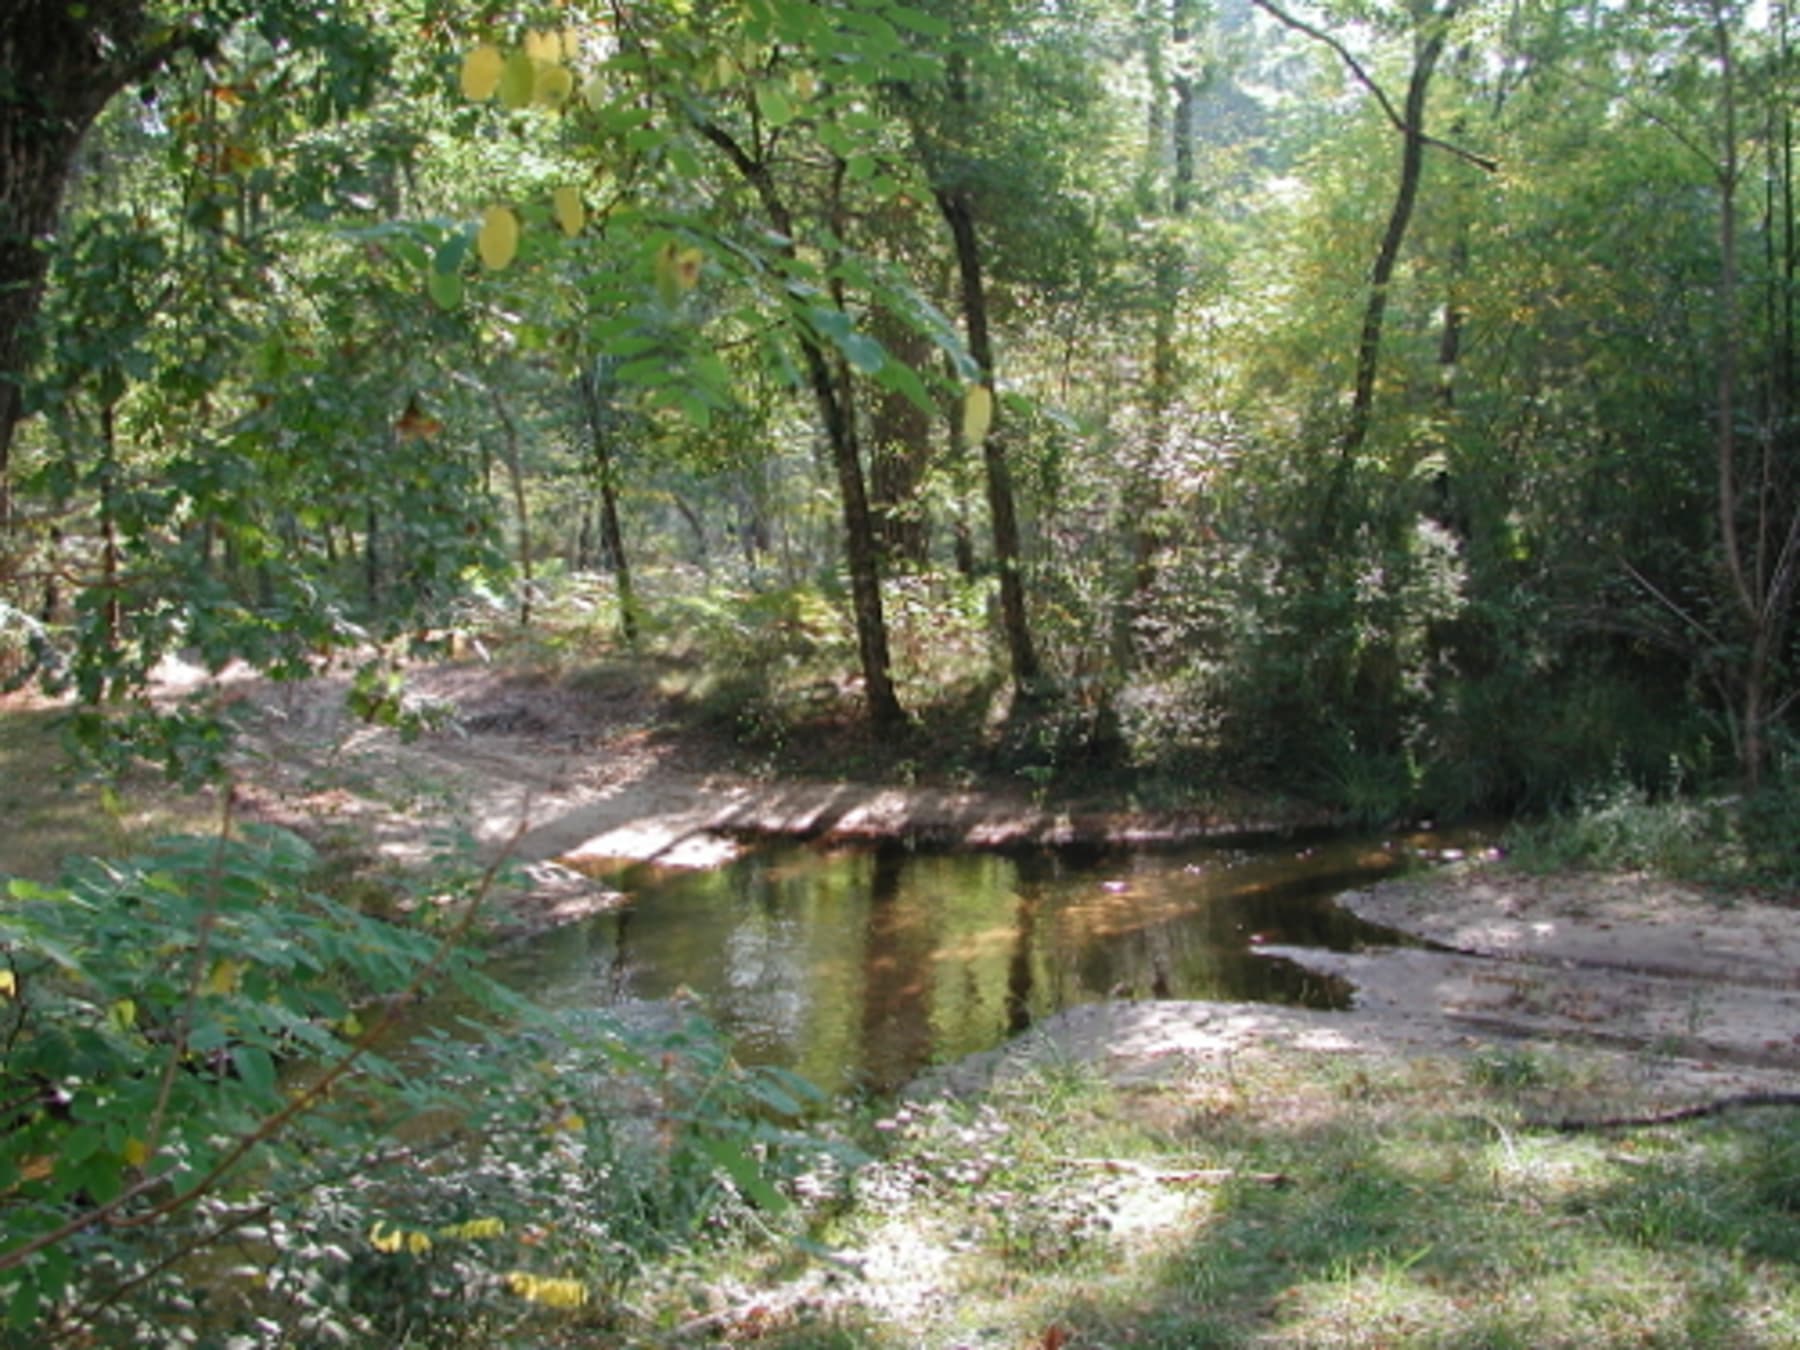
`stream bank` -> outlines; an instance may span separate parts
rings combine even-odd
[[[1081,1061],[1124,1081],[1162,1078],[1284,1050],[1391,1056],[1542,1046],[1617,1063],[1621,1088],[1654,1105],[1701,1095],[1800,1087],[1800,906],[1775,899],[1720,895],[1646,876],[1528,875],[1497,860],[1469,859],[1345,894],[1340,902],[1360,917],[1418,938],[1423,947],[1337,952],[1269,947],[1268,953],[1357,984],[1356,1006],[1347,1012],[1184,1002],[1118,1003],[1072,1009],[1035,1027],[1023,1039],[939,1073],[933,1082],[964,1092],[1046,1056]],[[425,859],[446,826],[463,829],[488,854],[509,848],[528,882],[492,899],[501,933],[537,932],[619,903],[615,890],[583,873],[633,861],[671,868],[719,866],[751,838],[920,839],[957,847],[1072,845],[1143,848],[1316,823],[1299,817],[1056,809],[1021,793],[845,783],[759,782],[728,771],[719,747],[666,720],[653,691],[594,682],[584,686],[466,662],[419,669],[411,679],[419,695],[452,710],[447,728],[406,743],[392,731],[356,723],[344,712],[341,679],[275,688],[245,681],[240,696],[255,709],[240,795],[249,813],[314,833],[349,835],[383,863],[404,868]]]

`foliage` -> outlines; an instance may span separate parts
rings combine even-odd
[[[292,834],[247,826],[238,837],[174,839],[138,860],[82,863],[57,887],[14,880],[0,918],[0,1013],[5,1014],[0,1172],[7,1324],[13,1337],[72,1334],[83,1327],[143,1340],[166,1319],[275,1317],[309,1342],[355,1330],[386,1339],[462,1337],[442,1319],[446,1299],[485,1324],[510,1326],[550,1308],[609,1304],[645,1265],[714,1233],[733,1206],[781,1210],[780,1177],[809,1156],[790,1127],[811,1104],[805,1085],[787,1076],[742,1073],[706,1027],[688,1019],[664,1027],[542,1015],[474,972],[458,921],[442,934],[361,915],[315,890],[316,856]],[[424,995],[440,1003],[454,989],[468,1029],[461,1037],[411,1031],[407,1006]]]
[[[1649,872],[1702,882],[1741,887],[1791,888],[1800,871],[1791,825],[1796,792],[1788,772],[1749,795],[1698,799],[1682,793],[1680,774],[1673,774],[1654,794],[1616,768],[1609,785],[1585,793],[1567,808],[1544,819],[1516,823],[1507,833],[1507,848],[1516,862],[1529,869],[1579,868]]]

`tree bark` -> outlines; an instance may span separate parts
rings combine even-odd
[[[908,398],[895,390],[882,390],[875,398],[870,421],[870,489],[878,541],[885,563],[923,569],[929,564],[929,530],[919,493],[928,463],[931,429],[929,416]],[[872,321],[877,336],[891,357],[915,369],[922,368],[931,356],[928,342],[886,310],[877,310]]]
[[[1195,144],[1198,89],[1192,66],[1196,0],[1171,0],[1171,43],[1175,57],[1174,90],[1172,211],[1177,216],[1185,215],[1192,208],[1195,183]]]
[[[867,708],[872,725],[878,730],[894,730],[908,721],[894,688],[880,584],[879,559],[853,413],[835,377],[820,337],[799,321],[793,326],[809,385],[815,399],[840,488],[845,551]],[[773,229],[785,242],[780,251],[791,260],[798,257],[793,217],[766,162],[747,151],[730,133],[712,122],[697,122],[698,132],[720,150],[757,195]]]
[[[1014,685],[1021,694],[1035,693],[1041,672],[1028,625],[1022,574],[1021,547],[1009,467],[999,433],[997,411],[994,424],[983,439],[982,451],[996,562],[999,572],[1002,622]],[[955,242],[969,350],[984,385],[993,390],[995,365],[988,323],[986,294],[972,203],[965,191],[955,188],[936,188],[934,194]]]
[[[1319,535],[1322,550],[1328,551],[1336,532],[1338,511],[1356,460],[1366,441],[1372,418],[1388,298],[1399,257],[1416,203],[1423,170],[1425,104],[1432,75],[1444,47],[1449,21],[1456,7],[1452,3],[1419,38],[1404,107],[1400,180],[1373,267],[1357,349],[1352,401],[1321,512]]]
[[[638,621],[631,575],[618,514],[616,471],[607,440],[606,418],[600,395],[598,374],[590,365],[581,372],[578,384],[589,426],[594,472],[599,487],[601,549],[605,564],[614,574],[620,610],[620,634],[628,644],[635,645],[638,637]]]

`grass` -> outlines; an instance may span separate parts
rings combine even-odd
[[[109,788],[73,777],[67,769],[58,722],[59,710],[12,701],[0,703],[0,838],[0,876],[19,876],[41,881],[53,880],[67,858],[83,855],[124,856],[156,836],[179,831],[204,831],[216,827],[218,807],[210,793],[184,793],[169,785],[155,769],[134,773]]]
[[[1800,806],[1800,776],[1789,770],[1754,796],[1705,799],[1676,794],[1656,798],[1630,782],[1619,780],[1586,795],[1570,809],[1546,819],[1516,824],[1507,831],[1506,844],[1511,862],[1528,870],[1557,871],[1572,869],[1643,871],[1704,884],[1791,890],[1800,880],[1800,842],[1791,825]]]
[[[883,1159],[858,1180],[855,1202],[820,1223],[812,1237],[864,1264],[865,1279],[836,1281],[788,1302],[776,1286],[740,1292],[763,1343],[783,1347],[872,1346],[1367,1346],[1371,1347],[1768,1346],[1800,1344],[1800,1118],[1772,1111],[1622,1134],[1564,1135],[1530,1128],[1528,1120],[1586,1108],[1617,1086],[1552,1052],[1534,1052],[1533,1062],[1434,1059],[1376,1064],[1299,1055],[1264,1060],[1224,1082],[1201,1079],[1166,1090],[1125,1092],[1071,1070],[1012,1087],[980,1105],[941,1103],[904,1108],[883,1121]]]

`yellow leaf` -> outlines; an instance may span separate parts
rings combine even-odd
[[[514,1271],[507,1275],[508,1287],[515,1295],[545,1306],[573,1309],[585,1306],[589,1296],[586,1286],[579,1281],[570,1279],[539,1277],[526,1272]]]
[[[585,208],[578,190],[570,185],[556,188],[553,194],[553,208],[556,221],[566,236],[573,237],[580,233],[585,223]]]
[[[496,206],[486,210],[477,241],[478,252],[484,264],[493,271],[503,269],[515,258],[519,237],[518,220],[508,208]]]
[[[569,61],[576,61],[580,55],[581,45],[581,37],[579,31],[573,27],[566,27],[560,31],[562,59]]]
[[[537,104],[550,108],[560,108],[574,93],[574,77],[568,69],[560,64],[540,64],[535,67],[534,88],[534,99]]]
[[[506,60],[497,47],[484,43],[471,50],[464,59],[461,75],[461,88],[465,97],[474,101],[483,101],[493,96],[499,85]]]
[[[531,30],[526,33],[523,40],[523,51],[534,63],[553,63],[560,60],[562,51],[561,33],[549,30]]]
[[[135,1137],[127,1138],[122,1150],[122,1159],[127,1166],[134,1167],[142,1167],[148,1160],[150,1155],[147,1144],[142,1140]]]
[[[414,1255],[420,1255],[431,1250],[432,1242],[429,1236],[422,1232],[415,1231],[406,1234],[406,1245],[409,1252]]]
[[[384,1221],[376,1221],[372,1226],[369,1233],[369,1241],[376,1250],[390,1253],[399,1251],[404,1239],[404,1232],[398,1228],[383,1232],[386,1227]]]
[[[18,986],[16,974],[11,970],[0,970],[0,999],[8,999],[16,997],[18,992]]]
[[[965,397],[962,424],[962,433],[965,444],[980,445],[985,439],[992,424],[993,412],[993,398],[991,390],[986,385],[975,385],[970,388]]]
[[[233,992],[237,989],[243,970],[243,963],[230,959],[221,959],[215,963],[202,985],[201,993],[224,996]]]
[[[498,86],[499,97],[505,107],[513,110],[522,109],[531,103],[535,92],[537,76],[537,64],[525,51],[516,51],[506,58]]]
[[[589,79],[582,90],[582,98],[588,109],[594,112],[599,112],[604,108],[607,98],[607,90],[604,82],[597,73]]]
[[[449,1238],[471,1240],[502,1236],[506,1232],[504,1221],[498,1218],[482,1218],[467,1221],[461,1224],[445,1226],[438,1230],[439,1236]]]
[[[135,1002],[127,997],[116,1001],[109,1010],[108,1019],[118,1030],[128,1030],[135,1024],[137,1013]]]

